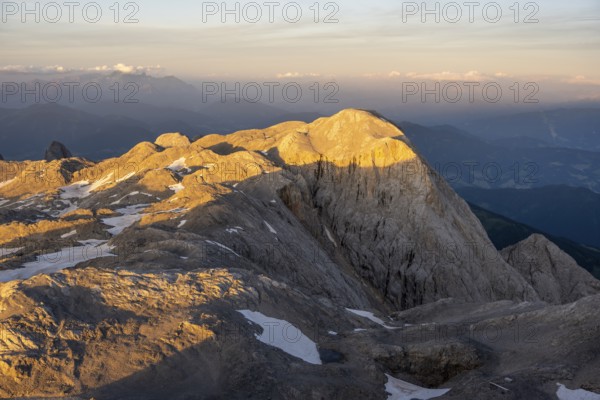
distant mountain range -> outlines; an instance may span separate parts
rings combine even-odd
[[[0,109],[0,151],[7,160],[43,159],[43,150],[54,140],[62,142],[76,155],[94,160],[98,160],[119,155],[139,142],[149,140],[164,132],[180,132],[191,137],[199,137],[213,133],[222,133],[250,127],[264,127],[289,120],[311,121],[321,116],[313,113],[293,114],[263,104],[239,104],[221,103],[213,105],[207,115],[188,110],[144,104],[120,104],[108,102],[104,103],[83,105],[80,110],[56,104],[47,104],[33,105],[23,109]],[[239,113],[232,113],[230,119],[224,116],[228,109],[237,109]]]
[[[43,159],[46,147],[54,140],[62,142],[77,155],[93,159],[107,158],[123,152],[137,143],[151,138],[155,133],[146,123],[122,116],[98,116],[55,104],[45,105],[34,105],[24,109],[6,110],[0,110],[0,133],[1,151],[6,160]]]
[[[510,147],[499,143],[491,143],[458,128],[446,125],[442,126],[427,127],[402,121],[399,125],[411,141],[436,171],[442,175],[455,188],[469,186],[484,188],[533,188],[551,185],[567,185],[586,188],[600,193],[600,152],[554,147],[514,146]],[[511,141],[515,143],[522,141],[530,144],[535,139],[519,138]]]
[[[29,94],[23,99],[20,92],[14,95],[8,94],[2,100],[2,107],[11,108],[21,108],[36,104],[46,103],[55,96],[58,104],[75,107],[86,103],[96,104],[88,100],[97,96],[95,87],[102,89],[98,100],[103,102],[113,101],[118,104],[130,104],[137,102],[164,107],[181,107],[185,105],[193,109],[198,105],[202,94],[193,86],[173,76],[157,77],[145,74],[129,74],[120,72],[104,73],[90,72],[74,74],[41,76],[35,79],[29,76],[19,76],[11,78],[3,78],[3,82],[25,83],[30,90],[35,89],[35,84],[39,84],[41,88],[48,88],[48,91],[40,90],[40,101],[36,100],[35,96]],[[61,89],[61,95],[59,96],[53,86]],[[84,92],[85,85],[95,86]],[[72,99],[68,93],[72,90]]]
[[[510,218],[555,236],[567,238],[576,242],[600,248],[600,195],[583,188],[575,188],[562,185],[524,190],[512,189],[503,189],[489,190],[477,188],[461,188],[456,191],[468,201],[478,206]]]
[[[469,204],[474,214],[478,217],[498,251],[519,243],[534,234],[542,234],[548,238],[565,252],[575,259],[579,265],[585,268],[595,276],[600,279],[600,249],[579,244],[571,240],[549,234],[537,229],[510,219],[501,215],[482,208],[473,204]]]
[[[4,94],[0,106],[0,136],[3,140],[0,150],[7,159],[19,160],[40,158],[44,148],[53,140],[61,141],[77,155],[93,159],[99,159],[115,156],[140,141],[147,140],[167,132],[180,132],[192,138],[214,133],[223,134],[242,129],[263,128],[282,122],[293,120],[309,122],[323,116],[315,112],[292,113],[272,104],[250,102],[230,96],[222,103],[220,95],[204,98],[202,90],[174,76],[156,77],[147,74],[105,73],[90,72],[56,75],[43,75],[38,78],[27,75],[3,77],[4,81],[19,84],[25,83],[30,91],[37,85],[48,90],[39,89],[40,98],[30,94],[22,98],[19,88],[17,94]],[[49,102],[47,98],[55,95],[55,87],[61,88],[63,94],[54,102]],[[99,86],[101,95],[97,101],[90,101],[95,95]],[[88,90],[86,98],[83,88],[86,84],[95,87]],[[72,99],[69,87],[74,87]],[[21,145],[25,142],[29,144],[26,149]],[[18,135],[18,142],[13,140]]]
[[[505,145],[509,144],[515,147],[538,147],[543,146],[564,147],[598,151],[600,147],[600,108],[578,108],[576,109],[561,109],[549,111],[514,114],[472,121],[464,124],[464,128],[481,138],[491,141],[496,141]]]

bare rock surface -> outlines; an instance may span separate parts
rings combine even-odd
[[[59,142],[53,141],[45,151],[44,159],[47,161],[61,160],[62,159],[71,158],[72,156],[71,152],[67,149],[65,145]]]
[[[532,259],[542,272],[533,280],[508,251],[506,260],[493,247],[480,224],[464,202],[430,169],[398,128],[370,111],[347,110],[312,123],[288,122],[265,129],[207,136],[192,143],[180,134],[164,134],[154,143],[142,142],[121,156],[96,163],[76,158],[51,161],[0,162],[0,398],[187,399],[386,399],[386,375],[423,387],[452,389],[440,399],[552,399],[559,383],[599,392],[599,296],[580,283],[585,280],[549,243],[535,244]],[[577,302],[563,305],[547,304],[556,282],[560,303]],[[319,364],[299,356],[317,351]],[[263,323],[248,320],[246,311],[259,316]],[[551,252],[549,259],[541,256],[543,248]]]
[[[502,254],[506,261],[518,270],[523,276],[535,289],[542,300],[552,304],[564,304],[573,302],[587,296],[600,294],[600,282],[587,271],[578,265],[576,261],[543,236],[536,234],[521,242],[502,250]]]
[[[175,147],[187,147],[191,144],[189,138],[179,133],[167,133],[169,134],[164,134],[158,137],[155,143],[159,146],[166,148]]]
[[[244,148],[262,152],[275,161],[282,162],[284,168],[303,177],[303,184],[284,189],[286,203],[289,208],[303,214],[297,216],[312,232],[328,230],[344,254],[346,260],[360,276],[375,286],[394,307],[406,308],[448,297],[458,297],[474,301],[506,299],[536,299],[537,295],[521,276],[498,255],[482,227],[467,206],[412,148],[402,132],[392,124],[365,111],[346,110],[330,118],[322,118],[311,124],[285,123],[263,131],[246,131],[227,136],[208,136],[196,142],[205,147]],[[308,203],[306,209],[300,202]]]

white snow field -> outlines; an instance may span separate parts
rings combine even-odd
[[[149,206],[146,204],[142,204],[140,205],[135,205],[120,209],[116,210],[116,212],[122,214],[121,216],[113,217],[102,219],[103,223],[112,227],[107,230],[110,234],[114,236],[119,234],[125,229],[142,219],[143,215],[142,210]]]
[[[73,267],[82,262],[104,257],[112,257],[116,255],[110,253],[113,248],[106,245],[107,241],[83,241],[81,246],[64,248],[60,251],[55,253],[45,254],[38,256],[36,261],[25,263],[22,268],[10,270],[0,271],[0,282],[7,282],[15,280],[23,280],[39,274],[49,274],[57,272],[64,269]]]
[[[556,394],[559,400],[600,400],[600,394],[595,393],[584,390],[583,389],[571,390],[567,388],[562,384],[558,383],[559,388]]]
[[[387,374],[385,375],[388,379],[385,387],[386,391],[389,395],[387,400],[428,400],[442,396],[450,391],[452,389],[431,389],[423,388],[418,386],[395,378]]]
[[[257,334],[256,338],[260,341],[266,344],[280,349],[288,354],[301,359],[308,363],[318,365],[322,364],[316,344],[301,332],[298,328],[286,321],[268,317],[261,313],[247,310],[237,310],[247,319],[252,322],[261,326],[263,330],[262,334]]]
[[[393,327],[386,325],[384,321],[374,315],[373,313],[366,311],[350,309],[345,309],[349,312],[364,318],[366,318],[370,320],[375,323],[380,325],[387,329],[400,329],[397,327]]]

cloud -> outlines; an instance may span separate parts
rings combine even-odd
[[[281,73],[277,74],[277,78],[279,79],[292,78],[297,78],[314,77],[318,77],[321,75],[317,73],[307,73],[291,72],[287,72],[285,73]]]
[[[104,65],[87,68],[68,68],[60,65],[42,66],[37,66],[31,65],[27,66],[19,65],[12,65],[0,66],[0,72],[23,73],[52,74],[75,72],[119,72],[127,74],[139,74],[144,73],[154,75],[161,74],[164,70],[160,65],[152,66],[134,66],[126,65],[122,63],[118,63],[118,64],[111,66]]]
[[[484,81],[491,81],[495,78],[506,78],[511,76],[503,72],[499,72],[492,74],[485,74],[474,70],[463,73],[446,71],[430,73],[419,73],[413,72],[403,73],[395,70],[386,74],[378,73],[368,73],[362,74],[362,77],[368,78],[389,79],[404,79],[430,81],[475,81],[479,82]]]
[[[68,72],[69,70],[62,66],[57,65],[49,66],[35,66],[31,65],[27,66],[19,65],[9,65],[0,67],[0,72],[30,73],[59,73]]]
[[[89,68],[87,70],[91,71],[104,72],[120,72],[126,74],[139,74],[143,73],[152,74],[160,73],[164,70],[160,65],[152,66],[136,66],[126,65],[122,63],[118,63],[118,64],[111,66],[106,65]]]
[[[485,81],[492,80],[492,77],[481,73],[477,71],[469,71],[465,73],[458,73],[447,71],[436,73],[427,73],[423,74],[411,72],[407,73],[405,77],[412,79],[416,79],[438,81]]]
[[[598,79],[589,78],[585,76],[581,75],[577,75],[579,76],[572,77],[565,80],[566,83],[578,85],[600,85],[600,80]]]

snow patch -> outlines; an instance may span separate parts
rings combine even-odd
[[[177,183],[179,184],[169,186],[169,189],[177,193],[185,189],[185,188],[182,183]]]
[[[86,240],[81,240],[77,242],[85,246],[91,245],[92,246],[97,247],[106,243],[108,242],[104,240],[94,239],[90,239]]]
[[[271,233],[272,233],[276,235],[277,235],[277,231],[268,223],[265,221],[263,221]]]
[[[73,236],[77,234],[77,232],[78,231],[74,230],[70,232],[65,234],[61,235],[62,240],[63,239]]]
[[[326,235],[329,241],[334,244],[335,247],[337,247],[337,244],[334,239],[330,231],[325,227],[324,227]]]
[[[388,380],[385,386],[385,390],[389,395],[387,400],[413,400],[411,399],[428,400],[442,396],[449,392],[452,389],[429,389],[420,387],[415,385],[395,378],[387,374],[386,376]]]
[[[6,257],[6,256],[14,254],[18,252],[23,249],[25,248],[23,247],[19,247],[21,248],[0,248],[0,258]]]
[[[135,205],[131,206],[121,209],[116,210],[116,212],[122,214],[121,216],[102,219],[103,223],[112,227],[112,228],[107,230],[110,234],[114,236],[120,234],[124,230],[135,223],[142,219],[143,215],[145,215],[140,212],[148,206],[147,204],[143,204],[139,205]]]
[[[162,214],[179,213],[185,213],[189,211],[189,209],[183,208],[177,208],[166,211],[160,211],[153,213],[156,214]],[[174,219],[173,217],[172,219]]]
[[[79,208],[78,206],[70,201],[66,201],[58,200],[64,204],[62,205],[66,205],[65,209],[54,212],[52,215],[55,218],[60,218],[69,213],[78,210]]]
[[[387,326],[384,321],[376,317],[373,313],[366,311],[350,309],[346,308],[347,311],[354,314],[364,318],[366,318],[377,324],[382,326],[387,329],[393,330],[394,329],[398,329],[400,328],[396,327]]]
[[[33,203],[35,202],[31,201],[29,202],[28,202],[16,208],[16,210],[22,210],[31,206],[35,204]]]
[[[71,268],[82,262],[91,260],[102,257],[112,257],[116,255],[109,253],[114,248],[106,245],[107,241],[91,241],[83,242],[84,246],[65,248],[58,252],[37,256],[37,261],[26,263],[19,269],[0,271],[0,282],[5,282],[28,279],[33,276],[41,274],[51,274],[67,268]]]
[[[0,183],[0,188],[4,187],[11,184],[11,183],[17,179],[18,178],[14,178],[7,181],[1,182]]]
[[[125,181],[129,179],[135,175],[135,172],[131,172],[123,177],[116,180],[117,184],[118,183]]]
[[[214,241],[206,240],[207,243],[221,248],[230,252],[238,257],[242,257],[240,255],[230,248],[220,243]]]
[[[595,393],[584,390],[583,389],[571,390],[567,388],[563,384],[558,383],[559,388],[556,394],[559,400],[600,400],[600,394]]]
[[[140,194],[138,191],[134,191],[134,192],[128,194],[124,196],[118,200],[110,204],[112,205],[116,205],[120,204],[121,201],[130,196],[134,196]]]
[[[182,157],[174,162],[166,168],[174,172],[177,172],[184,169],[187,169],[186,161],[186,157]]]
[[[113,173],[110,174],[99,180],[91,184],[89,181],[80,181],[64,187],[60,188],[61,192],[60,197],[63,199],[73,199],[77,198],[80,199],[85,198],[91,195],[93,191],[109,183],[113,177]]]
[[[187,220],[183,220],[179,223],[178,228],[182,228],[187,222]]]
[[[268,317],[261,313],[247,310],[238,310],[246,319],[262,327],[262,334],[256,334],[256,338],[261,342],[280,349],[288,354],[301,359],[308,363],[318,365],[322,364],[316,344],[302,333],[302,331],[287,321]]]

